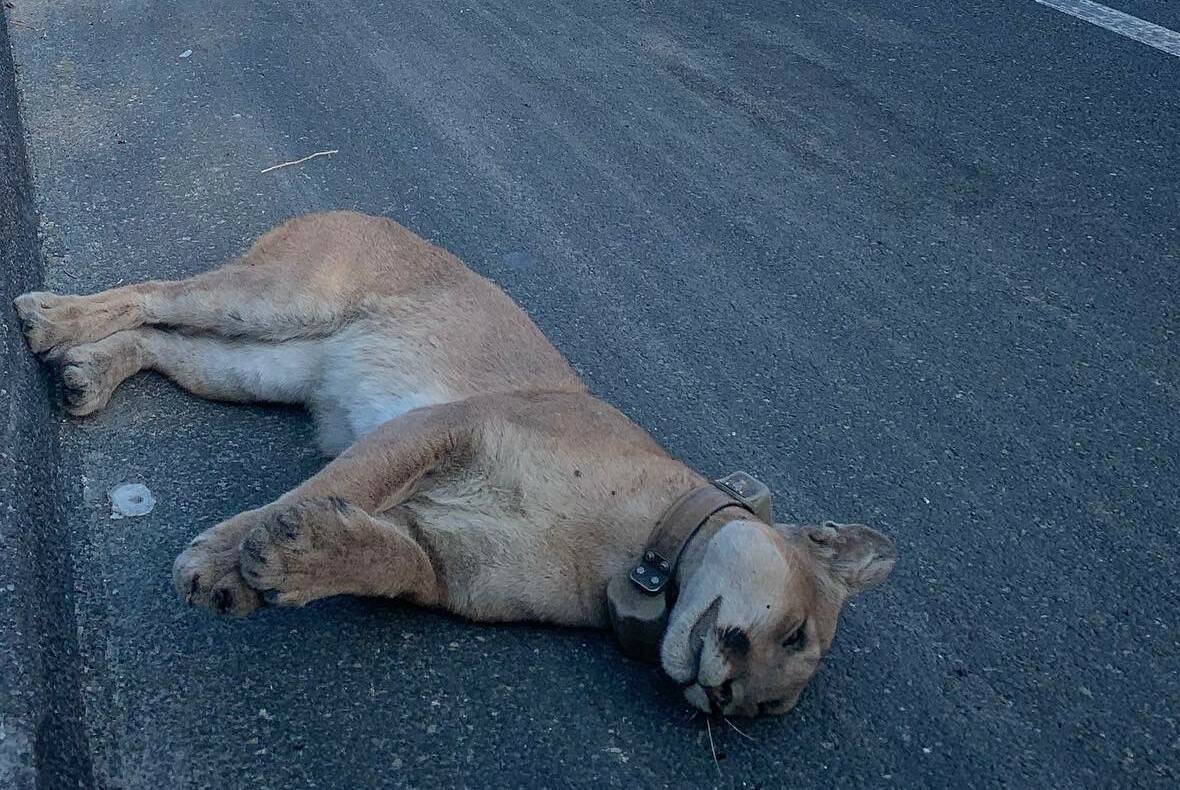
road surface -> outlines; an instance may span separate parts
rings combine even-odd
[[[147,278],[190,276],[232,256],[273,223],[303,211],[347,207],[390,216],[455,253],[515,296],[597,392],[702,472],[752,471],[772,486],[781,520],[864,520],[896,538],[901,560],[890,582],[848,609],[828,662],[790,716],[714,728],[715,764],[704,726],[652,669],[623,659],[607,634],[526,626],[484,627],[382,601],[336,600],[229,622],[183,606],[170,589],[170,562],[195,532],[282,492],[321,466],[303,412],[203,403],[146,374],[123,387],[103,414],[77,422],[40,406],[43,384],[6,323],[6,361],[25,396],[21,413],[43,420],[10,468],[35,468],[41,498],[7,551],[18,553],[0,627],[11,629],[20,682],[6,681],[0,769],[16,786],[197,787],[525,786],[670,787],[1175,786],[1180,779],[1180,469],[1180,287],[1180,59],[1030,0],[950,3],[600,0],[247,3],[13,0],[5,6],[31,175],[17,237],[39,249],[48,288],[80,293]],[[124,482],[146,483],[159,502],[147,517],[112,520],[107,491]],[[1120,3],[1120,10],[1180,30],[1176,9],[1148,1]],[[9,255],[13,290],[37,272],[36,251]],[[262,169],[328,149],[339,152],[262,174]],[[31,608],[15,626],[13,600]]]

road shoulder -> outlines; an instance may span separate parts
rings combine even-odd
[[[26,349],[10,302],[16,295],[41,285],[42,271],[36,217],[15,84],[15,74],[5,23],[0,25],[0,230],[0,299],[4,307],[3,329],[0,333],[0,403],[4,404],[4,438],[0,446],[0,619],[0,786],[16,788],[85,786],[90,775],[87,752],[83,745],[76,671],[76,638],[72,610],[68,544],[63,534],[58,492],[57,434],[44,374]]]

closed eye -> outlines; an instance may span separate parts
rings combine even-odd
[[[780,709],[785,703],[785,699],[773,699],[758,704],[758,710],[759,714],[773,713]]]
[[[723,648],[734,655],[740,657],[744,657],[749,653],[750,647],[750,641],[745,631],[737,627],[730,627],[725,629],[721,632],[720,641]]]
[[[806,644],[806,620],[791,632],[782,642],[782,646],[786,649],[798,651],[802,649]]]

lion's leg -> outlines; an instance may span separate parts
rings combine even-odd
[[[388,518],[377,518],[338,498],[315,498],[272,507],[265,521],[252,529],[240,545],[240,570],[247,584],[264,595],[269,602],[284,605],[302,605],[321,598],[343,594],[390,597],[406,596],[423,605],[439,604],[443,596],[438,574],[425,550],[403,526]]]
[[[330,288],[316,287],[315,280],[289,266],[252,266],[236,263],[181,281],[149,281],[82,296],[35,292],[18,297],[14,304],[23,323],[30,348],[37,353],[59,354],[72,347],[100,340],[114,333],[150,325],[236,338],[276,341],[329,334],[344,321],[345,311],[341,294]]]
[[[227,265],[182,281],[155,280],[119,287],[91,295],[63,295],[37,291],[19,296],[14,303],[33,352],[57,354],[73,346],[95,342],[117,332],[150,325],[236,338],[273,341],[330,334],[349,318],[357,297],[373,286],[363,280],[376,276],[354,260],[341,261],[339,248],[372,220],[308,216],[289,221],[263,235],[247,253]]]
[[[461,463],[470,449],[474,415],[467,403],[460,402],[419,409],[392,420],[362,438],[313,477],[267,507],[240,514],[202,533],[178,556],[173,569],[174,587],[187,602],[234,615],[248,614],[263,603],[256,586],[275,591],[280,602],[301,602],[341,591],[383,595],[407,595],[425,603],[437,601],[442,592],[433,580],[439,575],[424,550],[411,536],[411,525],[398,523],[395,516],[382,516],[410,497],[421,479],[444,463]],[[247,566],[254,575],[253,587],[242,574]],[[291,579],[281,584],[280,570],[290,569]],[[343,579],[334,588],[327,580],[333,573]],[[374,559],[363,568],[357,566],[366,555]],[[252,549],[245,551],[248,537]]]
[[[84,416],[104,407],[116,388],[126,379],[142,370],[154,370],[170,378],[189,392],[205,398],[238,402],[306,403],[318,380],[322,349],[320,339],[291,340],[280,344],[189,335],[147,328],[118,331],[99,341],[73,347],[61,354],[59,367],[66,407],[74,416]]]

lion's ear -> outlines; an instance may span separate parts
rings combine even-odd
[[[797,528],[803,545],[818,559],[827,565],[835,578],[842,582],[851,596],[878,585],[886,579],[895,565],[897,554],[893,541],[881,533],[864,525],[824,522],[822,526]]]

